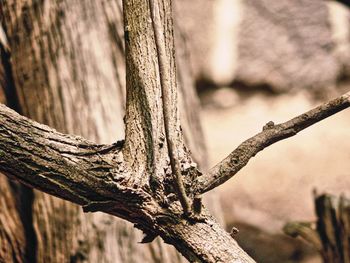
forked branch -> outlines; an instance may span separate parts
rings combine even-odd
[[[313,109],[294,118],[284,123],[276,125],[272,122],[267,123],[263,128],[263,131],[250,138],[241,144],[223,160],[215,166],[207,173],[198,178],[197,192],[202,193],[206,192],[224,183],[232,177],[248,163],[248,161],[258,153],[267,147],[279,141],[295,135],[299,132],[308,127],[328,117],[349,107],[350,107],[350,92],[349,92],[341,96]]]
[[[205,211],[205,221],[193,223],[183,219],[179,205],[172,204],[171,208],[166,209],[158,204],[149,188],[130,184],[133,174],[128,172],[128,165],[123,159],[121,148],[123,143],[118,143],[110,145],[100,145],[92,143],[81,137],[62,134],[44,125],[39,124],[16,113],[0,103],[0,171],[32,187],[83,206],[85,212],[102,211],[126,219],[152,237],[159,235],[167,242],[172,244],[192,262],[245,262],[254,262],[237,244],[223,228]]]
[[[122,157],[121,144],[107,145],[98,145],[79,137],[61,134],[50,128],[32,121],[18,114],[4,106],[0,104],[0,170],[8,175],[20,180],[28,185],[46,192],[82,205],[86,211],[103,211],[126,219],[149,231],[154,235],[160,235],[168,242],[176,246],[188,259],[199,258],[206,262],[214,262],[218,259],[227,258],[227,262],[252,262],[249,258],[234,242],[225,231],[221,229],[206,214],[204,222],[193,224],[181,219],[178,214],[162,209],[145,189],[127,185],[131,176],[128,172]],[[255,154],[273,143],[294,135],[309,126],[350,106],[350,92],[340,97],[284,123],[277,125],[269,124],[265,126],[263,131],[242,144],[221,163],[199,179],[207,178],[202,186],[203,192],[208,191],[228,179],[248,162]],[[225,242],[218,241],[217,245],[224,244],[228,247],[218,247],[212,251],[205,250],[208,240],[203,240],[204,236],[215,241],[220,236]],[[228,175],[222,178],[218,177],[221,181],[209,180],[208,175]],[[216,231],[211,231],[215,225]]]

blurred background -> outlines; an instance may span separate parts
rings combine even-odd
[[[191,51],[190,56],[202,107],[201,115],[208,148],[210,167],[221,160],[243,141],[259,132],[267,121],[284,122],[338,95],[350,90],[350,8],[336,1],[307,1],[229,0],[201,1],[176,1],[177,11],[177,22],[184,31]],[[237,237],[241,245],[259,262],[322,262],[309,247],[283,235],[282,230],[285,223],[295,220],[304,221],[314,221],[315,216],[312,191],[350,194],[350,138],[350,111],[344,111],[302,132],[298,135],[269,147],[255,157],[233,178],[218,189],[225,220],[229,228],[235,225],[241,230]]]

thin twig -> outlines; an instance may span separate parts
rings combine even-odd
[[[349,92],[341,96],[296,117],[284,123],[276,125],[272,122],[267,123],[264,127],[262,132],[259,133],[245,141],[240,145],[223,160],[215,166],[207,173],[199,177],[196,191],[199,193],[204,193],[224,183],[232,177],[247,164],[250,159],[256,155],[256,154],[274,143],[295,135],[302,130],[328,117],[349,107],[350,107],[350,92]]]
[[[162,94],[163,112],[165,129],[165,133],[172,172],[174,179],[174,187],[184,211],[187,216],[190,212],[190,207],[183,183],[182,178],[179,160],[177,156],[176,131],[177,128],[174,113],[177,112],[172,111],[171,104],[172,97],[171,92],[170,70],[165,48],[165,43],[163,30],[159,10],[158,1],[154,0],[149,0],[149,3],[153,27],[158,58],[159,71],[161,88]]]

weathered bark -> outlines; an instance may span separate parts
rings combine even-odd
[[[133,163],[123,161],[122,143],[109,145],[96,145],[82,138],[61,134],[47,127],[29,120],[15,113],[4,106],[0,106],[0,125],[1,129],[0,150],[1,159],[0,167],[8,176],[17,178],[24,183],[61,198],[82,205],[86,212],[102,211],[128,220],[144,231],[147,237],[154,237],[159,235],[167,242],[173,245],[185,256],[191,261],[200,260],[206,262],[216,262],[220,260],[224,262],[253,262],[250,258],[241,250],[231,236],[210,217],[206,210],[202,214],[203,218],[199,221],[194,221],[183,218],[183,212],[180,205],[173,197],[167,196],[152,188],[148,182],[141,186],[132,180],[132,171]],[[168,191],[169,183],[163,182],[164,192]]]
[[[127,125],[127,132],[125,152],[132,156],[131,162],[133,165],[138,157],[134,154],[136,150],[147,153],[150,177],[143,176],[141,183],[149,181],[149,187],[154,191],[158,202],[165,203],[173,214],[179,214],[178,207],[174,204],[167,204],[167,199],[174,192],[169,189],[167,170],[156,170],[155,164],[169,162],[167,157],[163,159],[158,155],[168,153],[165,141],[168,140],[166,124],[167,120],[166,114],[161,114],[157,108],[164,107],[163,103],[169,103],[171,114],[172,130],[175,141],[179,161],[182,165],[183,174],[187,183],[193,181],[195,169],[191,169],[191,159],[188,151],[184,146],[178,124],[178,117],[176,111],[176,85],[175,64],[173,50],[174,43],[172,30],[171,7],[168,1],[157,1],[163,22],[164,42],[160,44],[165,46],[167,53],[162,55],[159,51],[159,43],[157,43],[157,33],[149,22],[150,10],[147,1],[124,1],[126,40],[126,55],[127,68],[130,73],[127,77],[127,120],[131,120]],[[165,216],[157,227],[163,239],[177,247],[188,259],[193,260],[199,259],[205,262],[213,262],[220,260],[229,262],[237,260],[250,261],[249,257],[241,251],[226,232],[217,228],[218,232],[206,230],[208,223],[192,225],[185,221]],[[166,59],[169,66],[167,79],[170,96],[167,101],[160,96],[167,96],[162,88],[162,70],[159,64],[161,59]],[[213,245],[214,249],[205,251],[206,242],[202,242],[196,233],[204,233],[214,244],[220,239],[232,249],[223,248],[223,243]],[[142,105],[139,98],[135,100],[139,95],[149,96],[153,99],[148,99]],[[148,129],[139,129],[136,125],[142,126],[141,122],[147,122]],[[137,137],[128,140],[128,135]],[[140,46],[140,42],[148,44]],[[174,219],[177,223],[174,228]],[[193,194],[188,190],[188,194]]]
[[[230,235],[217,224],[206,211],[201,214],[201,219],[184,217],[183,210],[174,194],[171,178],[167,178],[167,169],[169,165],[163,167],[163,176],[156,177],[151,172],[149,180],[135,182],[133,177],[134,161],[127,161],[124,157],[129,149],[121,142],[110,145],[101,145],[92,143],[83,138],[62,134],[19,115],[4,106],[0,106],[0,170],[24,183],[51,194],[83,206],[84,211],[91,212],[102,211],[126,219],[142,230],[146,235],[142,242],[151,242],[158,234],[167,242],[175,246],[189,261],[200,260],[206,262],[253,262],[237,245]],[[269,144],[269,131],[279,139],[303,129],[328,116],[350,106],[348,93],[326,104],[276,127],[268,125],[261,134],[257,136],[263,145],[265,140]],[[193,183],[193,175],[185,167],[186,159],[181,171],[186,185]],[[195,193],[196,185],[188,193],[191,198]],[[237,155],[238,160],[245,156],[245,151]]]
[[[110,65],[115,61],[122,65],[122,56],[112,55],[118,52],[118,46],[109,41],[108,28],[108,17],[103,15],[103,9],[92,6],[88,3],[77,3],[33,2],[17,2],[7,1],[1,4],[11,50],[12,68],[22,113],[43,123],[48,124],[62,131],[84,135],[95,140],[111,141],[114,136],[119,137],[123,136],[122,108],[123,103],[115,103],[112,99],[122,102],[123,98],[119,95],[122,89],[121,85],[113,85],[124,78],[111,70],[117,68]],[[36,192],[33,207],[33,222],[36,240],[28,240],[29,243],[37,243],[36,254],[36,262],[59,262],[87,258],[91,261],[111,261],[118,257],[122,261],[127,245],[123,248],[123,242],[114,237],[116,232],[130,228],[124,224],[105,216],[91,215],[83,215],[81,209],[51,197]],[[99,29],[105,42],[95,42]],[[111,246],[120,247],[120,251],[107,248],[107,239]],[[104,17],[107,21],[102,25],[95,20]],[[105,68],[98,69],[99,59],[104,62]],[[118,8],[114,5],[109,7],[118,15]],[[109,49],[95,45],[102,44],[110,45]],[[90,44],[94,44],[94,48],[85,48]]]
[[[19,115],[4,106],[0,106],[0,170],[28,185],[83,206],[85,212],[101,211],[128,220],[145,233],[143,243],[151,242],[158,235],[174,246],[190,261],[217,262],[254,262],[234,240],[209,214],[199,201],[196,190],[197,177],[201,175],[183,141],[177,110],[177,84],[170,1],[155,1],[159,8],[158,20],[162,21],[161,35],[165,40],[159,40],[154,24],[154,13],[147,0],[124,1],[124,11],[127,71],[126,140],[115,144],[97,144],[76,136],[62,134]],[[50,11],[50,6],[37,2],[32,6],[20,6],[20,17],[16,12],[16,1],[14,10],[10,4],[3,9],[7,34],[13,37],[10,41],[12,56],[12,69],[22,111],[31,117],[54,126],[63,131],[73,133],[75,129],[100,143],[102,134],[108,134],[99,126],[109,119],[105,116],[106,104],[93,101],[96,89],[103,94],[108,88],[104,81],[99,87],[101,74],[90,74],[95,70],[94,49],[78,48],[76,43],[70,43],[75,52],[70,52],[64,45],[53,48],[52,44],[58,35],[65,37],[65,32],[70,34],[67,40],[74,38],[74,33],[82,33],[66,21],[53,23],[55,29],[45,31],[45,20],[41,13]],[[105,222],[105,216],[95,214],[84,218],[77,207],[38,193],[34,200],[34,228],[37,235],[38,252],[35,256],[37,261],[78,261],[86,259],[90,261],[112,261],[102,245],[112,239],[116,221]],[[185,212],[177,187],[182,182],[194,211],[204,210],[196,218]],[[99,7],[103,10],[108,5],[90,5],[84,1],[81,21],[98,13]],[[69,9],[54,10],[55,19],[66,19]],[[78,108],[72,107],[72,101],[81,102],[87,105],[86,114],[81,114]],[[76,124],[78,120],[93,126],[91,130]],[[60,103],[51,108],[50,103],[55,101],[57,95]],[[67,79],[73,81],[74,87],[68,90]],[[62,227],[60,223],[68,220],[73,224]],[[103,30],[103,23],[96,22],[97,28]],[[23,58],[28,58],[32,63],[30,68]],[[43,107],[30,107],[35,101]],[[88,36],[95,28],[89,25]],[[73,55],[74,65],[70,64]],[[173,176],[178,170],[179,176]],[[35,91],[35,96],[28,91]],[[109,51],[108,46],[103,51]],[[67,241],[62,245],[62,239]]]
[[[12,86],[11,104],[19,99],[19,107],[14,107],[25,115],[40,122],[54,127],[63,132],[79,134],[98,142],[111,142],[124,138],[124,125],[125,81],[124,50],[121,2],[115,1],[44,1],[7,1],[1,3],[1,10],[11,53],[11,64],[18,95],[17,99]],[[182,262],[182,259],[159,242],[148,245],[136,245],[143,238],[129,223],[101,214],[83,214],[80,208],[36,191],[32,212],[30,203],[27,204],[34,220],[35,235],[29,235],[27,242],[33,245],[31,259],[40,262],[58,262],[86,260],[90,262],[123,262],[146,261]],[[186,137],[195,147],[194,156],[199,162],[205,160],[203,138],[200,128],[198,115],[190,114],[184,109],[182,113],[185,121],[182,126],[186,128]],[[188,72],[180,70],[179,74],[188,80],[181,85],[184,96],[185,106],[191,108],[191,114],[198,104]],[[23,251],[26,247],[20,225],[17,226],[18,235],[13,234],[9,237],[22,245],[0,256],[12,257],[19,261],[24,261]],[[6,184],[1,186],[8,192],[12,191]],[[1,78],[4,88],[9,88]],[[202,143],[196,143],[192,138],[195,138]],[[16,215],[10,216],[16,222]],[[1,62],[9,63],[9,59]],[[14,208],[13,213],[19,213]],[[186,94],[195,95],[191,97]]]
[[[25,237],[25,233],[24,228],[21,221],[19,211],[16,206],[16,201],[13,194],[12,189],[6,177],[5,177],[1,173],[0,178],[0,203],[1,207],[0,218],[0,262],[22,262],[25,254],[26,243]]]
[[[0,174],[0,201],[1,205],[0,214],[0,262],[22,262],[24,258],[29,259],[31,255],[29,251],[30,246],[27,242],[27,237],[31,232],[30,221],[28,224],[24,224],[23,220],[24,218],[28,219],[26,212],[28,211],[24,209],[22,198],[25,194],[25,189],[17,182],[11,182],[2,174]],[[0,103],[7,104],[7,98],[11,97],[11,92],[9,92],[11,87],[13,88],[12,77],[10,73],[7,61],[8,57],[7,50],[3,47],[7,44],[6,39],[1,39],[0,52],[1,57],[0,64]],[[2,29],[0,26],[0,32]]]
[[[89,100],[91,96],[89,92],[93,92],[94,84],[99,83],[96,79],[85,79],[96,75],[89,75],[89,65],[95,66],[96,62],[92,57],[90,53],[86,54],[81,50],[79,45],[89,42],[88,38],[81,39],[83,33],[72,30],[80,21],[74,20],[68,23],[64,20],[73,17],[64,5],[54,6],[29,5],[16,2],[15,9],[6,8],[12,4],[8,2],[2,6],[4,15],[6,19],[6,29],[10,44],[12,56],[12,65],[21,105],[25,114],[42,122],[47,123],[61,130],[86,135],[96,140],[100,138],[99,132],[103,131],[101,121],[97,118],[93,120],[89,119],[91,115],[98,116],[96,112],[89,112],[93,107],[98,106]],[[64,260],[70,258],[75,260],[83,257],[93,261],[92,252],[100,259],[109,256],[94,250],[94,244],[90,244],[91,237],[76,237],[75,233],[80,232],[79,225],[91,230],[88,223],[80,223],[84,219],[79,218],[79,211],[75,208],[44,195],[35,199],[35,205],[36,211],[34,220],[36,233],[38,237],[38,252],[36,256],[38,261]],[[59,221],[64,221],[68,218],[75,223],[66,228],[59,227]],[[85,104],[92,106],[86,109],[74,108],[82,98]],[[44,11],[52,14],[53,20],[46,21],[40,16]],[[82,10],[97,12],[96,7],[89,6]],[[54,103],[55,109],[50,111],[51,103],[57,99],[62,103]],[[67,240],[65,248],[60,246],[62,239]],[[89,125],[78,125],[77,119],[81,120],[84,124],[89,123]],[[91,123],[95,123],[99,121],[93,129],[89,128]],[[69,83],[74,83],[74,93],[69,86]],[[104,98],[111,98],[108,94],[101,90],[100,94],[107,94]],[[119,108],[112,108],[115,117]],[[89,15],[85,14],[80,17],[92,19]],[[189,121],[197,120],[192,116],[188,116]],[[23,11],[17,18],[16,10]],[[80,43],[70,42],[75,37]],[[78,7],[70,4],[69,8],[76,7],[79,11],[79,3]],[[54,237],[56,233],[60,233],[59,239]],[[116,126],[117,121],[110,122]],[[187,105],[191,104],[187,97]],[[54,216],[60,214],[67,217]],[[42,219],[40,215],[48,215]],[[109,225],[109,233],[113,234]],[[66,35],[68,40],[62,40]],[[108,58],[98,58],[102,61]],[[89,230],[85,232],[94,235]],[[83,24],[88,22],[83,19]],[[97,22],[93,25],[101,25]],[[91,27],[87,33],[91,33]],[[27,61],[31,61],[30,67]],[[35,74],[31,73],[33,68]],[[185,76],[186,72],[180,75]],[[42,228],[42,223],[46,224]],[[54,226],[58,226],[56,231]],[[85,109],[86,112],[80,112]]]

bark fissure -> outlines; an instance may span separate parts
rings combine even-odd
[[[19,105],[17,93],[15,87],[13,78],[13,74],[11,66],[11,63],[9,62],[10,58],[10,51],[5,51],[5,50],[0,44],[0,51],[2,67],[3,67],[4,71],[1,77],[0,81],[5,93],[7,105],[18,112],[19,113],[21,113],[20,107]],[[1,78],[4,77],[3,79]]]
[[[18,247],[23,248],[23,258],[28,262],[36,262],[37,242],[35,231],[33,227],[33,206],[34,195],[32,189],[24,185],[9,181],[9,186],[12,190],[13,195],[16,196],[16,202],[20,221],[23,227],[24,238],[23,242],[24,244],[17,240],[12,242],[17,244],[12,244],[13,248]],[[10,61],[11,55],[11,51],[8,45],[6,34],[6,29],[4,24],[0,25],[4,31],[6,39],[6,43],[0,43],[1,66],[2,70],[0,80],[1,89],[4,91],[6,104],[17,112],[21,114],[21,109],[19,104],[17,92],[15,86],[12,67]],[[22,262],[21,253],[13,249],[12,254],[12,259],[16,262]],[[8,240],[19,238],[14,236],[7,236]]]
[[[37,239],[33,225],[33,211],[32,207],[34,198],[33,190],[26,186],[20,184],[20,216],[22,223],[24,227],[26,243],[25,248],[25,252],[24,256],[28,262],[37,262]]]
[[[123,78],[125,71],[123,50],[118,47],[117,38],[123,40],[121,8],[121,1],[111,1],[107,0],[97,1],[16,1],[10,0],[2,3],[1,13],[8,29],[9,43],[12,51],[11,62],[13,69],[21,107],[25,116],[55,128],[61,132],[81,135],[99,143],[109,143],[124,137],[123,123],[125,95],[125,82]],[[65,262],[82,252],[86,260],[112,262],[118,259],[124,262],[139,261],[149,254],[149,245],[139,246],[134,245],[140,240],[139,233],[123,221],[98,213],[84,215],[79,207],[35,191],[35,198],[33,208],[33,222],[38,239],[37,262]],[[91,161],[91,173],[105,176],[107,181],[117,181],[136,189],[135,178],[140,177],[142,181],[148,181],[148,175],[155,167],[147,164],[146,172],[129,171],[132,176],[124,178],[122,173],[109,174],[107,162],[95,156]],[[64,152],[62,156],[73,165],[79,165],[87,156],[79,156]],[[166,247],[163,261],[175,254],[174,249]],[[168,165],[166,161],[156,168],[159,179],[164,174],[159,171]],[[144,95],[137,96],[137,100],[142,101],[146,95],[151,102],[153,95],[145,91]],[[144,156],[143,148],[136,140],[135,147],[141,150],[134,156]],[[132,167],[142,167],[145,162],[141,157]],[[93,201],[90,208],[98,203],[102,208],[108,201]],[[142,133],[148,122],[135,132]],[[96,243],[94,239],[101,239],[102,247]],[[26,23],[29,27],[23,25],[22,8]],[[129,213],[120,210],[124,219]],[[66,150],[79,154],[73,147]],[[146,118],[150,107],[144,109]],[[152,145],[156,145],[162,141],[154,140]],[[186,86],[186,89],[193,90],[193,86]],[[118,250],[110,249],[111,246],[118,247]],[[117,28],[117,32],[112,31],[111,27]],[[194,122],[185,124],[192,127]],[[116,162],[124,163],[116,157]],[[196,129],[189,132],[196,134]],[[111,34],[119,34],[112,38]],[[155,155],[159,154],[156,147]],[[99,148],[96,143],[95,151]],[[158,186],[153,188],[155,193]],[[63,146],[61,152],[66,151]],[[117,233],[118,239],[114,238]]]

